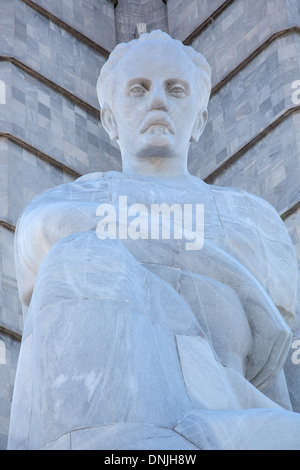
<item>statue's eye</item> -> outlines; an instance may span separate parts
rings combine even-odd
[[[183,86],[179,85],[174,85],[176,86],[170,86],[168,89],[168,94],[179,98],[184,96],[187,94],[185,89]]]
[[[145,94],[146,90],[142,85],[135,85],[131,87],[129,91],[129,94],[134,97],[141,97]]]

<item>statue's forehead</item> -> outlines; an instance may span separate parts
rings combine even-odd
[[[141,76],[159,76],[166,77],[169,75],[185,78],[193,74],[195,67],[193,63],[186,53],[177,45],[168,41],[154,41],[150,41],[136,45],[127,51],[122,58],[117,69],[116,74],[125,79],[129,79]]]

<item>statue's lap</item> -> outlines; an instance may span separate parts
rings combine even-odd
[[[33,343],[39,354],[33,356],[35,392],[31,423],[36,432],[30,445],[37,448],[70,430],[122,422],[141,422],[154,426],[172,428],[188,413],[195,409],[239,409],[245,407],[277,407],[243,377],[243,364],[235,359],[242,353],[234,332],[231,339],[226,337],[227,349],[224,354],[229,362],[225,366],[211,346],[188,303],[166,282],[137,262],[119,240],[101,241],[101,248],[95,232],[73,234],[63,239],[54,246],[42,264],[38,275],[28,318],[33,324]],[[200,280],[204,291],[211,288],[213,294],[218,287],[218,302],[224,305],[223,320],[237,313],[237,300],[233,292],[230,300],[228,285],[222,293],[221,283],[198,277],[198,292],[201,301]],[[203,302],[201,314],[204,327],[210,313]],[[189,281],[195,286],[195,278],[184,272],[183,277],[185,284]],[[240,310],[240,321],[246,321],[244,313]],[[49,412],[55,419],[49,422]],[[88,400],[81,401],[83,394]]]

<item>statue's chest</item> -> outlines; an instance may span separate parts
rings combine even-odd
[[[200,230],[204,237],[224,249],[225,249],[225,237],[218,211],[212,192],[208,190],[203,191],[199,191],[189,188],[184,188],[180,189],[146,182],[133,182],[125,180],[121,180],[117,182],[111,181],[110,201],[117,208],[121,207],[122,213],[127,212],[129,215],[128,220],[128,224],[139,217],[141,213],[148,219],[149,238],[151,239],[151,235],[156,233],[154,225],[157,221],[159,215],[160,224],[167,228],[168,224],[181,225],[182,231],[182,236],[184,239],[184,233],[190,231],[194,233]],[[166,238],[160,230],[160,236],[165,240]],[[171,228],[171,238],[173,232]],[[181,232],[177,231],[177,236]]]
[[[164,185],[153,182],[132,180],[119,178],[108,178],[102,181],[101,186],[88,186],[86,193],[80,195],[83,199],[93,203],[91,207],[95,218],[95,225],[100,221],[99,217],[95,217],[96,213],[95,207],[102,204],[106,207],[113,206],[112,212],[116,226],[115,237],[127,240],[130,245],[134,243],[143,245],[143,251],[148,253],[150,258],[157,262],[158,253],[163,253],[164,259],[169,251],[174,263],[177,253],[177,245],[185,246],[184,236],[186,228],[195,232],[200,230],[205,239],[213,243],[237,259],[253,272],[257,272],[257,266],[265,262],[263,255],[264,251],[249,202],[242,192],[240,193],[220,188],[216,189],[205,185],[178,188],[171,185]],[[181,224],[181,239],[174,239],[173,223]],[[157,230],[158,211],[160,223],[162,222],[167,231]],[[119,237],[119,225],[122,225],[121,237]],[[195,249],[194,256],[199,255]],[[107,230],[103,224],[103,230]],[[167,234],[170,227],[170,235]],[[157,241],[163,242],[158,245]]]

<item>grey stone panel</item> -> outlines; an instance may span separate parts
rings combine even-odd
[[[5,197],[1,198],[0,209],[0,220],[8,220],[11,224],[16,225],[18,219],[23,209],[35,196],[52,187],[70,182],[74,180],[73,176],[49,163],[38,158],[7,139],[0,138],[0,158],[1,178],[5,183],[4,191]],[[2,196],[2,188],[0,188],[0,195]]]
[[[281,214],[285,212],[300,200],[300,190],[299,186],[300,176],[300,147],[294,137],[296,135],[300,133],[300,113],[297,113],[287,118],[263,139],[232,164],[217,177],[213,181],[214,184],[222,186],[240,187],[267,200]]]
[[[277,40],[252,61],[224,87],[212,97],[208,107],[209,119],[206,128],[198,144],[191,144],[189,163],[190,172],[204,179],[244,146],[283,114],[287,110],[294,107],[292,100],[293,91],[292,84],[300,74],[300,63],[299,58],[300,36],[293,34]],[[296,137],[291,136],[291,141]]]
[[[55,160],[81,174],[96,171],[103,171],[120,168],[120,155],[119,150],[112,146],[106,133],[100,124],[99,119],[35,78],[25,73],[17,67],[7,62],[0,62],[0,79],[6,83],[6,105],[1,105],[0,124],[0,132],[7,132],[26,142]]]
[[[241,63],[270,37],[274,34],[294,26],[300,26],[300,3],[296,0],[270,0],[266,1],[256,0],[235,0],[232,4],[225,9],[222,14],[205,29],[191,44],[192,47],[204,54],[212,69],[212,85],[214,86]]]
[[[107,50],[110,51],[116,46],[115,35],[114,8],[114,2],[110,0],[34,0],[34,3],[40,6],[63,21],[67,24],[81,33]]]
[[[118,4],[115,11],[117,42],[128,42],[128,41],[136,38],[136,25],[139,23],[147,23],[147,32],[150,32],[154,29],[159,29],[163,31],[168,32],[167,12],[166,5],[160,0],[136,0],[132,0],[129,2],[126,0],[119,0]]]
[[[3,219],[7,218],[8,202],[8,186],[7,163],[7,155],[2,151],[5,151],[0,139],[0,150],[1,154],[0,159],[0,214],[1,214],[0,218],[2,217]]]
[[[25,206],[37,195],[51,187],[70,182],[74,180],[73,176],[49,163],[38,158],[22,148],[6,139],[0,138],[0,157],[1,179],[4,183],[0,190],[1,201],[0,204],[0,220],[9,221],[12,225],[16,225],[18,219]],[[0,226],[0,263],[1,267],[0,274],[0,325],[17,332],[21,335],[23,327],[23,317],[17,288],[16,275],[14,265],[14,253],[13,249],[14,239],[14,233]],[[4,196],[2,199],[2,190]]]
[[[289,233],[291,239],[295,248],[295,249],[299,263],[299,267],[300,265],[300,208],[297,210],[292,214],[288,217],[286,218],[285,223]],[[300,306],[300,291],[299,293],[299,308]]]
[[[53,186],[70,182],[74,179],[67,173],[48,163],[43,161],[6,139],[1,138],[0,143],[0,157],[1,179],[4,183],[0,188],[0,220],[7,219],[15,225],[22,210],[32,199],[37,194]],[[14,233],[0,225],[0,327],[22,334],[23,326],[23,315],[17,287],[14,259]],[[19,342],[0,332],[0,450],[6,450],[12,394],[15,372],[19,351]],[[1,341],[5,342],[5,356],[3,356],[3,345]],[[2,199],[2,190],[5,195]]]
[[[12,337],[0,332],[0,450],[6,450],[7,446],[7,439],[9,427],[11,404],[14,382],[18,357],[20,348],[20,343]]]
[[[169,34],[173,37],[181,40],[181,41],[185,40],[188,36],[194,32],[194,30],[206,20],[223,4],[225,0],[168,0],[167,2],[169,29]]]
[[[96,92],[96,83],[101,69],[106,59],[101,54],[78,39],[31,8],[20,0],[0,0],[0,55],[10,56],[15,58],[53,82],[97,109],[98,103]]]
[[[10,330],[12,330],[21,335],[23,328],[23,317],[21,304],[19,298],[17,286],[14,259],[14,233],[1,226],[0,227],[0,249],[1,253],[0,268],[0,326]]]

